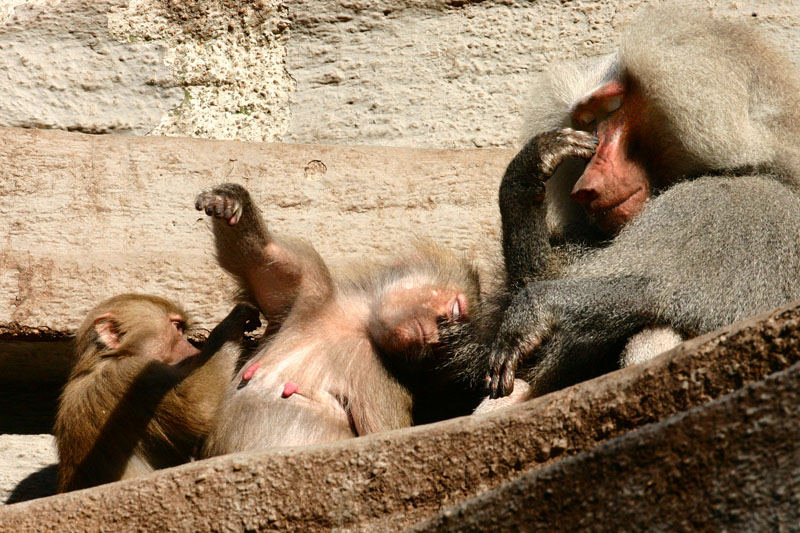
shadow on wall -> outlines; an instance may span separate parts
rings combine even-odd
[[[43,382],[36,384],[32,383],[14,384],[0,383],[0,434],[38,434],[51,433],[60,393],[64,382]]]
[[[9,496],[5,503],[10,504],[52,495],[56,493],[57,481],[57,464],[53,464],[31,474],[24,479],[17,485]]]

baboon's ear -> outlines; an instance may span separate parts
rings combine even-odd
[[[95,319],[93,325],[99,339],[107,348],[116,349],[120,346],[119,334],[119,330],[116,318],[112,313],[107,313]]]

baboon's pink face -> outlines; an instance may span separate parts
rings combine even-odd
[[[639,128],[641,106],[636,95],[627,90],[623,83],[614,81],[602,86],[577,104],[572,114],[572,121],[576,128],[592,133],[598,137],[598,144],[595,154],[588,162],[583,173],[575,183],[571,196],[604,231],[614,235],[643,209],[651,194],[651,183],[646,170],[634,148]]]

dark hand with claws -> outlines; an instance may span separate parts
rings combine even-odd
[[[500,186],[499,201],[502,220],[503,250],[507,276],[507,285],[514,296],[511,308],[506,314],[491,351],[487,381],[492,398],[508,395],[513,389],[516,367],[520,360],[535,350],[548,332],[544,315],[549,311],[542,305],[531,305],[537,296],[519,293],[532,290],[528,285],[542,277],[552,259],[552,253],[546,221],[545,183],[567,158],[591,159],[599,142],[597,137],[587,132],[564,128],[542,133],[532,138],[509,164]]]
[[[232,184],[226,184],[212,190],[200,193],[195,200],[195,209],[205,211],[206,215],[225,220],[228,224],[232,226],[238,223],[242,215],[242,203],[235,193],[237,193],[240,186]]]

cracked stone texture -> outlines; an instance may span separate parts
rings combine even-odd
[[[126,8],[109,15],[109,27],[113,36],[122,41],[163,41],[166,48],[164,60],[176,82],[184,89],[184,98],[180,105],[162,118],[150,134],[258,141],[278,140],[288,126],[290,118],[288,99],[295,83],[284,67],[289,23],[287,6],[277,1],[218,0],[183,2],[172,0],[133,0]]]
[[[164,470],[145,477],[0,508],[0,530],[22,532],[120,530],[169,531],[243,530],[320,530],[392,531],[411,526],[440,511],[520,478],[524,489],[485,495],[503,503],[499,507],[515,530],[527,515],[536,518],[540,497],[530,500],[524,488],[530,485],[555,514],[561,501],[569,503],[562,515],[593,527],[592,516],[612,524],[619,520],[602,502],[612,500],[628,507],[627,514],[644,509],[640,522],[660,500],[650,498],[651,491],[664,495],[664,512],[677,526],[692,518],[680,505],[690,501],[698,525],[774,524],[783,516],[797,516],[800,361],[800,308],[797,303],[687,342],[645,364],[633,366],[501,411],[323,445],[234,454]],[[474,515],[477,530],[491,530],[483,504],[470,503],[463,510],[449,511],[443,528],[471,527],[468,519]],[[513,510],[530,501],[533,508],[514,523]],[[616,489],[606,496],[598,486],[598,478]],[[742,513],[751,502],[760,514]],[[739,491],[726,499],[728,486]],[[596,495],[583,503],[581,494]],[[25,479],[27,491],[36,480]],[[550,493],[566,495],[547,500]],[[687,481],[678,489],[672,482]],[[596,514],[580,514],[586,508]]]
[[[299,0],[294,2],[229,0],[0,0],[0,79],[6,80],[6,97],[0,101],[0,125],[55,128],[95,133],[121,133],[193,136],[221,139],[448,148],[513,146],[520,136],[528,80],[554,60],[596,55],[612,51],[618,30],[645,1],[609,2],[602,0],[524,2],[512,0]],[[701,4],[722,15],[744,18],[768,32],[798,62],[800,57],[800,0],[735,2],[710,0]]]

